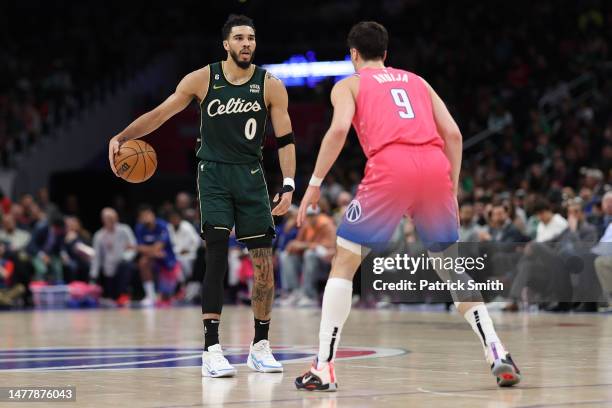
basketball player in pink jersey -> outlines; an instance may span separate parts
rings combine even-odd
[[[337,251],[323,297],[318,356],[308,371],[294,381],[297,388],[312,391],[336,391],[337,383],[334,368],[334,360],[343,327],[351,309],[352,281],[369,244],[387,242],[403,216],[410,215],[431,257],[444,256],[458,239],[457,191],[462,154],[462,137],[459,129],[443,102],[425,80],[413,73],[384,66],[389,38],[386,29],[376,22],[360,22],[353,27],[348,36],[348,45],[356,74],[337,83],[330,94],[334,110],[332,123],[323,140],[312,177],[299,209],[298,226],[305,220],[307,206],[317,206],[322,181],[338,157],[352,122],[364,152],[368,159],[364,176],[337,232]],[[453,293],[456,308],[467,320],[482,343],[486,359],[499,386],[512,386],[522,379],[519,370],[501,344],[480,294],[467,297]],[[435,270],[444,282],[453,273],[455,278],[466,279],[466,274]]]

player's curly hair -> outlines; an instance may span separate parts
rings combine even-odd
[[[224,24],[222,28],[222,36],[223,40],[227,40],[232,28],[236,26],[249,26],[255,30],[254,23],[252,19],[244,15],[230,14],[227,20]]]
[[[349,48],[355,48],[365,60],[383,59],[388,46],[388,33],[384,26],[374,21],[365,21],[356,24],[351,29],[348,35],[347,42]]]

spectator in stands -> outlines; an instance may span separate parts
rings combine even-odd
[[[49,195],[48,188],[44,187],[39,190],[37,196],[38,204],[41,210],[48,214],[59,214],[60,212],[57,205],[50,201]]]
[[[500,102],[496,102],[493,108],[493,110],[490,114],[488,120],[488,127],[489,131],[497,133],[502,131],[505,127],[510,125],[513,123],[513,119],[512,115]]]
[[[91,246],[91,234],[82,227],[80,221],[76,216],[69,216],[64,219],[66,229],[66,233],[64,239],[64,244],[62,252],[62,260],[63,260],[65,280],[69,282],[76,280],[78,281],[87,282],[89,277],[91,260],[94,256],[94,252]]]
[[[540,220],[547,228],[543,231],[538,224],[538,238],[527,246],[525,255],[518,263],[519,272],[513,284],[511,293],[514,299],[537,299],[548,303],[547,310],[557,312],[570,310],[575,297],[580,300],[587,301],[594,296],[594,272],[592,268],[593,260],[589,250],[597,235],[595,227],[587,222],[580,199],[571,202],[568,206],[568,222],[559,215],[562,221],[553,221],[554,216],[550,208],[550,204],[546,202],[537,203],[535,207]],[[579,273],[579,284],[574,288],[571,277],[571,273]],[[560,229],[563,224],[566,226],[558,234],[554,228]],[[526,297],[524,292],[527,287],[531,294]],[[587,303],[582,309],[591,308]]]
[[[563,270],[578,275],[573,290],[573,302],[583,302],[574,309],[580,311],[597,311],[597,301],[601,294],[594,265],[595,256],[591,250],[598,239],[598,228],[587,220],[582,201],[578,197],[567,204],[568,228],[560,235],[558,247],[559,255],[565,259],[567,267]],[[572,286],[571,276],[567,276],[565,280],[569,286]],[[564,304],[560,303],[561,309]]]
[[[0,229],[0,241],[5,241],[8,245],[7,252],[19,252],[25,249],[28,245],[32,235],[26,230],[21,229],[17,227],[13,214],[5,214],[2,219],[2,229]]]
[[[119,222],[118,214],[113,208],[105,207],[101,213],[102,228],[94,234],[93,243],[94,255],[91,263],[90,278],[100,284],[103,289],[102,297],[116,302],[117,306],[124,306],[128,304],[130,299],[129,292],[129,286],[134,268],[133,260],[136,254],[136,240],[131,229],[128,225]]]
[[[521,243],[526,242],[530,239],[524,236],[511,221],[508,210],[503,204],[497,204],[492,206],[490,213],[488,225],[478,232],[478,237],[479,241],[503,243]]]
[[[46,280],[52,283],[60,283],[64,282],[61,254],[64,245],[65,231],[64,218],[56,216],[49,221],[39,224],[32,234],[32,238],[28,247],[28,251],[32,258],[32,263],[35,270],[35,278],[38,280]]]
[[[336,209],[333,214],[333,217],[335,225],[339,225],[344,215],[346,209],[350,203],[352,199],[351,194],[347,191],[343,191],[338,194],[336,201]]]
[[[173,243],[173,249],[177,259],[181,266],[182,274],[182,282],[187,281],[192,275],[194,261],[195,261],[198,248],[202,245],[202,240],[193,225],[187,221],[183,219],[182,214],[175,210],[170,212],[168,219],[169,223],[171,239]]]
[[[334,251],[336,234],[336,228],[331,217],[317,210],[307,209],[307,218],[304,225],[299,230],[296,239],[288,243],[281,255],[282,287],[288,295],[282,305],[290,305],[294,304],[300,307],[309,307],[318,305],[318,296],[317,285],[320,280],[324,279],[329,270]],[[299,279],[300,272],[302,272],[302,284],[300,290]]]
[[[193,208],[193,199],[192,195],[186,192],[182,191],[177,194],[175,200],[175,207],[178,212],[183,216],[184,216],[183,212],[188,209]]]
[[[535,204],[533,210],[539,221],[537,228],[535,240],[537,242],[545,242],[550,241],[558,237],[568,226],[567,220],[557,213],[553,213],[552,205],[546,199],[540,199]]]
[[[29,221],[25,213],[24,209],[22,205],[18,203],[13,203],[10,210],[10,213],[13,217],[16,223],[17,228],[25,230],[30,230],[31,226]]]
[[[478,235],[481,229],[481,228],[477,223],[475,217],[473,204],[469,203],[463,203],[460,208],[459,215],[460,219],[459,236],[459,242],[476,242],[478,239]]]
[[[139,304],[144,307],[150,307],[156,304],[155,276],[157,277],[158,289],[165,299],[169,298],[174,292],[180,271],[180,267],[175,256],[168,226],[166,222],[156,217],[151,206],[143,204],[138,211],[138,223],[135,228],[135,235],[138,244],[137,248],[139,256],[138,261],[138,267],[146,296]]]
[[[12,202],[11,202],[10,198],[5,195],[3,190],[0,187],[0,217],[4,214],[5,214],[9,213],[11,206]]]
[[[604,233],[600,239],[598,244],[592,248],[592,252],[597,256],[594,262],[596,272],[605,300],[608,304],[608,306],[612,306],[612,221],[612,191],[608,191],[604,196],[602,202],[603,209],[606,222]]]
[[[274,243],[274,248],[275,254],[274,258],[275,266],[275,283],[283,289],[282,268],[282,264],[281,260],[282,254],[285,250],[288,243],[296,239],[298,231],[296,222],[297,216],[297,207],[293,204],[283,218],[282,222],[276,226],[276,237]],[[288,295],[282,290],[278,292],[282,295]]]
[[[0,309],[5,308],[9,308],[13,306],[16,300],[20,298],[25,293],[25,289],[24,285],[15,280],[14,273],[15,267],[13,261],[6,256],[6,244],[0,241]]]

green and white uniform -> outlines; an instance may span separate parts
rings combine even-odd
[[[210,79],[207,95],[201,103],[201,117],[199,147],[196,154],[200,161],[198,165],[198,187],[200,206],[202,232],[206,222],[213,227],[220,227],[230,229],[235,225],[237,240],[246,240],[263,236],[267,233],[274,233],[274,226],[263,168],[261,164],[263,144],[268,112],[264,99],[264,85],[266,70],[256,66],[252,76],[247,82],[241,85],[234,85],[225,78],[221,62],[210,64]]]

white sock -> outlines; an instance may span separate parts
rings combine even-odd
[[[350,313],[352,296],[352,281],[340,278],[330,278],[327,282],[324,293],[322,307],[322,312],[319,336],[319,348],[318,359],[319,363],[329,362],[334,360],[340,339],[342,328]]]
[[[473,330],[481,341],[485,350],[487,346],[493,342],[501,343],[496,333],[487,309],[485,305],[481,303],[470,308],[464,315],[465,318],[471,326]]]
[[[155,299],[156,295],[155,296],[155,291],[154,282],[152,281],[147,281],[143,283],[143,285],[145,293],[145,297],[151,299]]]

